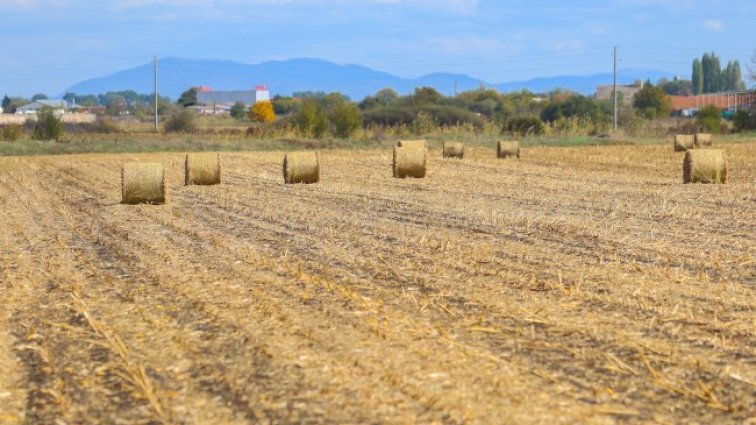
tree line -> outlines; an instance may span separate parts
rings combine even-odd
[[[725,67],[722,67],[719,57],[714,53],[706,53],[700,58],[694,59],[692,66],[692,76],[691,81],[693,94],[701,94],[714,93],[728,91],[741,91],[746,89],[739,60],[730,60]]]

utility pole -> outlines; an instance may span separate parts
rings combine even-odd
[[[158,130],[158,99],[157,76],[158,67],[157,62],[157,57],[155,54],[153,57],[154,79],[154,130],[157,134]]]
[[[614,71],[613,94],[613,104],[614,102],[613,111],[613,130],[616,132],[618,128],[618,113],[617,109],[618,105],[617,80],[617,48],[618,47],[614,46]]]

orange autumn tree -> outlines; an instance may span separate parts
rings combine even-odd
[[[275,120],[276,116],[273,107],[272,102],[268,101],[262,101],[256,103],[250,107],[249,115],[252,122],[271,122]]]

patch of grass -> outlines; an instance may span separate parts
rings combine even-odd
[[[0,143],[0,156],[27,156],[95,153],[143,153],[166,152],[201,151],[288,151],[306,149],[358,149],[373,148],[390,144],[390,142],[358,141],[339,139],[326,139],[322,140],[289,138],[273,139],[209,140],[205,138],[201,139],[193,136],[186,136],[182,138],[150,139],[133,138],[129,139],[86,141],[73,141],[66,143],[59,143],[51,141],[26,140]]]
[[[79,138],[73,138],[65,143],[51,141],[23,140],[8,142],[0,142],[0,156],[23,156],[98,153],[137,153],[203,151],[286,151],[308,149],[364,149],[387,148],[393,146],[398,137],[345,139],[316,139],[291,137],[260,139],[216,136],[121,134],[119,135],[83,135]],[[571,136],[562,137],[552,136],[531,136],[520,139],[524,147],[550,146],[559,147],[622,145],[647,145],[668,143],[671,139],[654,137],[621,137]],[[444,141],[460,141],[471,147],[494,147],[498,140],[518,139],[516,137],[485,134],[457,134],[455,135],[430,135],[426,136],[431,148],[440,148]],[[756,141],[756,131],[729,135],[715,136],[715,143],[747,143]]]

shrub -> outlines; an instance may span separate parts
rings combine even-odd
[[[63,135],[63,125],[61,119],[55,115],[54,111],[50,108],[43,108],[38,113],[37,118],[37,122],[34,128],[34,134],[33,138],[36,140],[51,140],[60,141]]]
[[[502,133],[507,133],[515,135],[527,136],[528,134],[539,135],[543,134],[544,128],[543,122],[537,117],[516,117],[518,118],[513,118],[506,121],[502,128]]]
[[[372,109],[363,114],[363,120],[365,124],[388,126],[395,126],[403,124],[409,124],[415,119],[417,112],[410,108],[404,107],[385,106]]]
[[[666,117],[671,113],[672,107],[671,98],[660,88],[655,86],[649,82],[647,82],[640,91],[635,94],[633,102],[634,107],[642,111],[649,119],[653,119],[657,117]]]
[[[330,115],[330,121],[334,128],[333,132],[336,137],[345,138],[349,137],[353,132],[362,126],[362,119],[360,115],[358,107],[354,104],[350,103],[343,103],[334,107]]]
[[[301,134],[310,135],[319,138],[326,134],[328,127],[328,122],[327,117],[322,107],[315,100],[306,100],[297,114],[295,119],[295,123]]]
[[[251,121],[256,122],[261,122],[265,123],[275,121],[276,115],[273,108],[273,104],[269,101],[262,101],[258,102],[251,106],[249,114]]]
[[[75,134],[88,133],[111,134],[122,133],[121,129],[116,124],[112,119],[104,116],[99,116],[95,122],[91,123],[64,123],[64,131],[69,134],[73,133]]]
[[[263,138],[267,136],[268,130],[266,126],[258,124],[253,124],[246,129],[245,135],[248,137],[259,138]]]
[[[721,133],[721,113],[720,109],[713,105],[709,105],[700,109],[697,116],[697,123],[707,131],[711,133]]]
[[[279,116],[297,112],[301,106],[302,100],[298,98],[286,97],[282,97],[277,95],[273,98],[272,102],[275,114]]]
[[[414,134],[420,135],[429,133],[436,127],[436,123],[432,115],[424,111],[420,111],[412,122],[412,127]]]
[[[559,98],[554,100],[541,111],[540,118],[544,121],[550,122],[559,120],[563,118],[582,117],[586,117],[592,120],[600,120],[602,116],[601,110],[596,102],[592,99],[584,96],[576,95],[570,95],[563,99]]]
[[[23,136],[23,127],[18,124],[13,124],[5,126],[0,128],[0,140],[5,141],[15,141],[21,139]]]
[[[739,132],[750,130],[756,128],[756,115],[753,116],[746,110],[739,109],[732,118],[735,130]]]
[[[234,118],[240,120],[244,118],[246,109],[244,104],[241,102],[236,102],[230,109],[230,115]]]
[[[454,126],[460,124],[472,124],[479,127],[483,125],[483,120],[478,115],[474,113],[456,106],[440,105],[428,105],[419,107],[391,105],[372,109],[363,113],[363,120],[366,125],[379,125],[386,126],[409,125],[415,125],[418,117],[421,113],[427,116],[432,122],[432,126],[438,125],[443,126]]]
[[[166,132],[181,133],[192,133],[196,131],[195,115],[194,112],[189,109],[182,109],[174,112],[169,116],[164,128]]]
[[[481,126],[483,121],[478,114],[455,106],[437,105],[420,107],[420,111],[425,113],[431,116],[435,124],[442,126],[453,126],[466,123],[472,124],[476,126]]]

